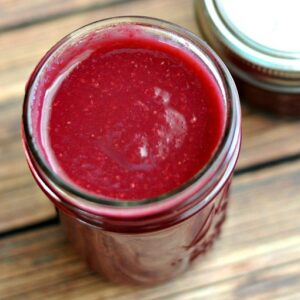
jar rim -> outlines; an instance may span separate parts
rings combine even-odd
[[[109,209],[120,208],[131,208],[147,206],[149,204],[164,205],[168,206],[167,202],[175,203],[178,198],[178,194],[183,195],[189,190],[189,195],[195,191],[195,184],[198,186],[200,182],[204,184],[212,180],[217,170],[224,169],[226,159],[233,156],[231,144],[235,144],[239,151],[240,135],[239,129],[241,116],[238,96],[235,85],[231,76],[226,67],[216,55],[198,36],[179,26],[169,22],[154,18],[139,16],[121,16],[100,20],[86,25],[70,33],[62,39],[50,49],[37,66],[29,80],[26,87],[23,109],[22,121],[25,149],[28,158],[34,166],[37,172],[43,179],[47,178],[47,183],[58,192],[66,200],[74,205],[85,209],[90,205],[90,211],[95,211],[95,206],[101,205]],[[189,180],[179,187],[171,191],[159,196],[145,199],[129,200],[112,199],[87,193],[69,183],[51,169],[40,154],[35,141],[30,119],[30,109],[33,98],[32,96],[35,84],[42,72],[44,67],[50,60],[62,45],[86,32],[92,32],[98,29],[106,28],[120,24],[134,24],[140,26],[145,26],[169,32],[177,38],[183,39],[197,50],[210,59],[209,63],[215,68],[222,81],[225,101],[229,101],[225,118],[225,128],[219,144],[213,156],[207,164],[195,175]],[[231,172],[227,177],[232,173],[235,163],[233,164]],[[70,197],[74,199],[71,202]]]

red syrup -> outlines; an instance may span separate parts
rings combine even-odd
[[[140,199],[158,196],[176,189],[188,181],[208,163],[221,139],[224,123],[224,111],[221,93],[213,77],[206,67],[197,61],[190,55],[172,45],[149,39],[144,39],[139,37],[108,40],[95,45],[83,59],[60,71],[58,78],[48,89],[49,114],[47,127],[48,131],[42,133],[47,141],[49,162],[56,172],[77,186],[94,194],[120,199]]]

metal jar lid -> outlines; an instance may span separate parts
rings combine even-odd
[[[208,42],[222,58],[231,70],[235,76],[256,86],[276,92],[300,93],[300,0],[195,0],[195,7],[201,33]]]

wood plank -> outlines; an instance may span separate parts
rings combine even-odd
[[[257,164],[263,163],[266,161],[276,160],[287,156],[291,156],[296,154],[300,154],[300,119],[285,119],[261,113],[255,110],[245,106],[243,112],[242,127],[243,137],[241,153],[238,164],[238,168],[245,168]],[[247,110],[247,114],[243,113]]]
[[[68,1],[60,0],[37,0],[33,1],[11,0],[2,0],[0,4],[0,30],[2,32],[13,29],[17,29],[22,26],[26,26],[54,18],[63,17],[70,14],[74,14],[105,7],[125,0],[66,0]]]
[[[115,285],[90,272],[67,243],[59,225],[0,240],[0,293],[3,299],[83,299],[104,299],[125,300],[130,299],[159,300],[243,299],[247,300],[274,299],[300,299],[300,218],[300,195],[299,191],[300,169],[300,161],[251,173],[237,177],[234,183],[229,211],[229,216],[220,239],[208,255],[184,275],[172,281],[156,287],[146,288],[131,286]]]
[[[31,224],[36,223],[55,216],[55,211],[52,205],[36,185],[30,173],[25,160],[25,156],[22,149],[20,133],[20,100],[8,102],[4,108],[0,103],[1,120],[0,133],[0,233]]]
[[[35,185],[27,169],[20,141],[19,127],[21,114],[21,108],[25,82],[34,66],[42,55],[59,39],[67,33],[82,25],[98,19],[116,15],[136,14],[160,17],[179,24],[197,33],[197,28],[193,13],[192,0],[178,0],[174,6],[174,0],[144,0],[142,1],[132,1],[76,15],[71,15],[65,18],[18,30],[5,33],[0,35],[0,162],[0,232],[39,221],[54,215],[52,207]],[[279,120],[244,108],[243,132],[244,134],[242,151],[238,167],[242,168],[266,161],[280,158],[300,152],[300,121]],[[42,1],[37,4],[27,4],[30,5],[41,5]],[[25,5],[18,1],[19,5]],[[11,45],[18,45],[16,48]]]

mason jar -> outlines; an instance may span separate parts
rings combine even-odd
[[[70,241],[92,269],[114,281],[145,284],[152,284],[169,279],[187,270],[194,261],[208,251],[219,234],[225,219],[232,176],[239,154],[241,139],[241,114],[238,94],[233,80],[229,72],[221,60],[199,37],[183,28],[165,21],[144,17],[118,17],[103,20],[84,26],[64,38],[53,47],[39,63],[31,76],[27,85],[23,111],[22,128],[23,145],[31,172],[37,183],[57,209],[61,222]],[[80,52],[80,47],[91,40],[91,36],[101,35],[121,24],[130,24],[150,37],[173,45],[193,56],[195,60],[206,67],[212,75],[221,93],[225,116],[224,131],[217,149],[208,163],[190,180],[175,190],[163,195],[148,199],[127,201],[118,199],[110,199],[87,193],[66,181],[50,167],[46,157],[47,146],[43,145],[40,131],[38,127],[39,111],[43,104],[34,96],[37,91],[37,82],[44,84],[47,80],[45,76],[47,69],[62,61],[60,58],[74,45],[78,45],[78,56]]]

